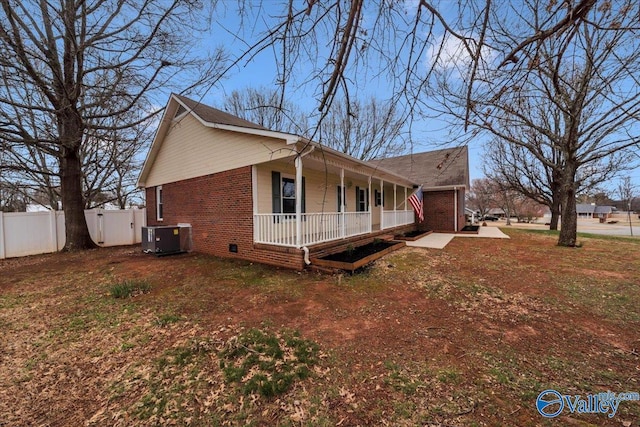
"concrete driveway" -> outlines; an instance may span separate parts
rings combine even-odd
[[[462,233],[458,234],[450,233],[433,233],[415,241],[406,241],[407,246],[428,248],[443,249],[454,237],[467,238],[491,238],[508,239],[510,238],[496,227],[480,226],[478,234],[466,234]]]

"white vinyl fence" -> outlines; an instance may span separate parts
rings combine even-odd
[[[0,212],[0,259],[55,252],[63,248],[66,240],[65,236],[64,213],[60,211],[48,211],[46,212],[28,212],[6,213]],[[114,210],[93,209],[84,211],[90,234],[94,242],[101,246],[114,246],[135,244],[141,242],[141,228],[146,225],[146,209]]]

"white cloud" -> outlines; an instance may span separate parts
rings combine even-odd
[[[428,69],[434,68],[438,71],[447,72],[451,77],[462,78],[468,72],[472,63],[472,56],[468,49],[474,50],[476,47],[474,40],[467,40],[467,47],[462,40],[449,34],[445,36],[437,37],[427,49],[425,62]],[[490,61],[496,56],[495,52],[491,49],[485,46],[482,50],[482,57],[485,62]],[[473,39],[473,36],[466,36]]]

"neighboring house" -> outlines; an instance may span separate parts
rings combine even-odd
[[[220,256],[243,259],[297,269],[304,269],[304,256],[306,249],[314,256],[343,251],[348,247],[381,236],[416,229],[414,214],[407,199],[422,181],[354,158],[297,135],[273,131],[174,93],[170,98],[140,175],[138,185],[146,190],[148,225],[174,225],[187,222],[192,226],[193,250]]]
[[[506,212],[501,208],[490,208],[486,215],[493,216],[500,218],[506,218]]]
[[[25,210],[27,212],[47,212],[53,210],[51,206],[52,205],[44,205],[36,203],[28,203]],[[58,206],[58,210],[62,210],[62,203],[60,200],[59,202],[57,202]]]
[[[593,218],[596,206],[595,204],[577,204],[576,207],[577,217],[580,218]]]
[[[616,209],[612,206],[602,206],[594,204],[576,204],[576,210],[578,218],[600,218],[609,219],[612,215]]]
[[[607,219],[611,218],[611,217],[616,209],[615,207],[611,206],[596,206],[593,215],[594,218],[600,218]]]
[[[468,222],[472,224],[476,224],[478,221],[480,217],[479,212],[469,208],[465,207],[465,216]]]
[[[417,182],[423,186],[423,192],[424,220],[420,227],[426,229],[442,232],[451,232],[460,231],[465,225],[465,193],[469,186],[468,150],[466,146],[452,148],[376,160],[369,162],[380,167],[397,173]]]

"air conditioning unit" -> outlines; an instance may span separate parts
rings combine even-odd
[[[181,233],[187,233],[187,230],[183,230],[183,227],[177,226],[149,226],[147,227],[142,227],[142,248],[143,252],[159,255],[165,255],[185,252],[188,248],[183,248],[185,239],[181,239]],[[190,236],[190,229],[188,233]]]

